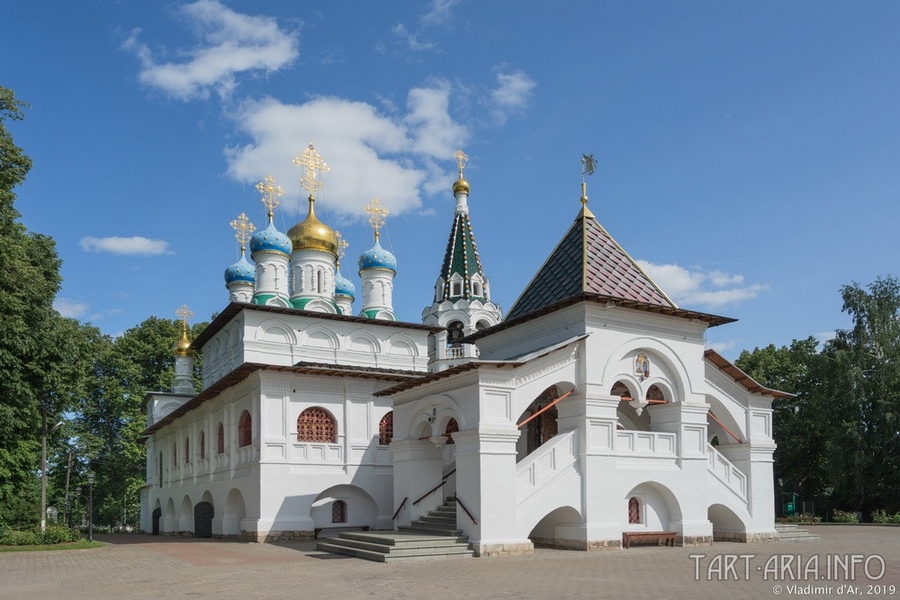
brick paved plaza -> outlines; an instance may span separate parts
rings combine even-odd
[[[835,597],[900,597],[900,528],[868,526],[819,526],[811,529],[823,537],[814,542],[753,544],[718,543],[711,547],[689,548],[641,547],[620,551],[586,552],[539,549],[533,556],[421,561],[393,564],[382,564],[318,553],[310,542],[277,545],[134,535],[97,536],[108,545],[97,549],[66,551],[0,553],[0,598],[160,598],[193,597],[240,598],[425,598],[709,598],[746,599],[775,598],[774,586],[781,586],[778,596]],[[799,553],[803,565],[818,556],[820,573],[826,573],[826,563],[855,554],[868,558],[869,573],[881,579],[868,582],[864,563],[856,564],[854,581],[791,580]],[[765,570],[790,559],[785,571],[779,568],[765,581]],[[851,593],[839,587],[847,583],[859,587]],[[733,559],[738,554],[752,557]]]

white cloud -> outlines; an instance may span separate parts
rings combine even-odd
[[[675,264],[654,264],[647,261],[636,260],[640,267],[679,305],[695,305],[715,308],[752,299],[770,288],[765,284],[742,285],[745,279],[740,275],[732,275],[716,270],[707,272],[696,268],[690,270]]]
[[[295,210],[301,197],[298,179],[303,172],[290,162],[311,140],[331,170],[323,175],[324,188],[318,197],[328,210],[358,216],[363,214],[363,207],[376,195],[394,215],[419,209],[421,205],[420,192],[431,193],[437,191],[436,182],[441,182],[449,189],[448,175],[434,161],[452,161],[453,152],[465,142],[469,134],[466,128],[454,122],[448,113],[450,86],[444,82],[436,82],[430,87],[415,88],[409,92],[407,116],[389,117],[370,104],[331,97],[318,98],[299,105],[286,104],[274,99],[248,102],[234,115],[238,128],[251,138],[250,144],[225,149],[229,174],[235,179],[253,184],[271,173],[287,191],[283,199],[284,209]]]
[[[429,12],[422,16],[421,20],[423,24],[442,24],[447,22],[451,16],[451,9],[458,4],[460,0],[432,0]]]
[[[90,307],[88,304],[57,297],[53,303],[53,307],[63,318],[72,318],[76,319],[86,314]]]
[[[392,31],[408,49],[419,52],[434,49],[436,45],[431,42],[423,42],[419,41],[419,34],[414,34],[407,30],[406,26],[402,23],[395,26]]]
[[[509,114],[523,112],[527,105],[537,84],[528,74],[520,70],[513,73],[497,73],[497,86],[489,93],[495,115],[501,124],[505,122]]]
[[[298,55],[298,34],[282,31],[273,17],[251,16],[235,12],[216,0],[198,0],[179,9],[190,27],[199,33],[201,41],[195,48],[181,52],[189,57],[187,61],[158,63],[149,47],[138,41],[139,30],[135,30],[123,45],[124,49],[134,52],[142,64],[139,78],[142,83],[182,100],[208,97],[210,89],[214,90],[223,98],[228,98],[236,85],[235,74],[255,70],[273,71],[291,63]]]
[[[732,340],[731,341],[717,342],[707,344],[707,348],[711,349],[720,354],[724,354],[726,352],[735,348],[736,346],[736,342]]]
[[[82,250],[89,252],[105,252],[124,255],[151,255],[174,254],[167,241],[136,236],[132,237],[113,237],[104,238],[90,237],[82,237],[79,243]]]
[[[817,333],[813,336],[821,343],[826,343],[832,340],[836,337],[836,331],[832,330],[833,331],[826,331]]]

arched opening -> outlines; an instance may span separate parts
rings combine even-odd
[[[353,485],[341,484],[323,490],[312,503],[310,513],[315,529],[326,529],[333,526],[350,527],[377,527],[378,507],[374,499],[363,489]]]
[[[726,506],[721,504],[713,504],[708,509],[708,519],[711,523],[713,528],[713,537],[714,541],[728,541],[747,542],[746,527],[740,517],[732,510]]]
[[[556,385],[552,385],[542,392],[519,417],[517,422],[524,431],[520,437],[517,446],[517,460],[521,460],[541,446],[558,433],[558,411],[556,405],[552,405],[560,396],[559,389]]]
[[[388,445],[391,443],[393,435],[393,410],[383,416],[379,423],[379,445]]]
[[[189,438],[185,438],[184,449],[184,460],[185,464],[189,463],[190,461],[190,447]]]
[[[197,504],[194,508],[194,536],[200,538],[212,538],[212,522],[214,515],[214,510],[213,505],[209,502],[204,501]]]
[[[490,327],[490,323],[488,321],[484,320],[479,320],[476,324],[476,330],[478,331],[482,331]]]
[[[238,426],[238,443],[239,447],[250,446],[252,439],[252,421],[250,413],[245,409],[240,416]]]
[[[659,404],[666,403],[666,399],[662,390],[660,387],[654,384],[649,387],[646,394],[645,398],[649,404]]]
[[[577,510],[570,506],[563,506],[551,511],[540,520],[529,533],[528,537],[535,545],[547,547],[564,548],[582,548],[579,542],[566,534],[567,529],[577,530],[581,527],[583,519]]]
[[[223,454],[225,451],[225,446],[224,427],[221,421],[218,425],[217,434],[217,454]]]
[[[627,518],[627,530],[668,531],[680,531],[679,527],[674,524],[681,520],[682,514],[676,497],[668,488],[656,482],[645,482],[633,488],[622,500],[622,515]],[[632,508],[636,509],[637,521],[632,521]]]
[[[321,407],[312,407],[302,411],[298,417],[297,424],[297,441],[302,442],[337,443],[337,426],[336,419],[325,409]]]
[[[619,380],[614,383],[611,389],[610,395],[621,397],[617,410],[618,423],[621,429],[643,431],[650,431],[651,422],[649,413],[643,409],[639,412],[631,403],[633,399],[634,395],[629,386],[623,381]]]
[[[158,506],[153,510],[152,514],[151,535],[160,535],[160,524],[162,517],[162,508]]]
[[[455,444],[452,435],[460,430],[457,421],[452,417],[448,422],[445,428],[444,435],[447,441],[446,442],[447,445],[451,445]]]
[[[241,523],[246,517],[246,511],[243,497],[240,491],[235,488],[230,491],[226,499],[225,510],[225,516],[223,520],[223,534],[231,536],[241,536]]]
[[[201,430],[199,436],[199,443],[200,459],[202,460],[206,458],[206,447],[205,432]]]
[[[453,321],[447,325],[448,336],[447,337],[448,343],[456,343],[464,337],[464,326],[462,322],[458,321]]]

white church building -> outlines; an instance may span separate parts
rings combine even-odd
[[[424,309],[421,324],[396,321],[391,292],[398,262],[378,241],[385,212],[375,200],[368,208],[375,244],[358,258],[362,306],[355,311],[356,287],[341,274],[342,240],[315,215],[315,196],[327,168],[311,145],[295,162],[306,170],[301,184],[309,193],[308,217],[284,234],[275,229],[272,216],[283,190],[269,177],[258,186],[269,212],[268,227],[256,232],[243,215],[234,222],[242,258],[224,272],[231,302],[193,342],[184,334],[176,346],[176,380],[172,391],[146,394],[147,481],[142,491],[142,529],[147,532],[264,541],[309,538],[330,527],[392,530],[418,521],[451,499],[456,510],[456,524],[477,556],[530,553],[536,544],[579,549],[620,548],[630,533],[669,531],[680,545],[703,545],[718,540],[756,541],[775,538],[773,474],[772,400],[789,395],[761,386],[714,351],[705,349],[705,330],[734,320],[677,307],[590,213],[584,184],[576,219],[505,316],[493,301],[472,231],[468,208],[469,184],[464,178],[465,155],[458,151],[459,178],[454,184],[455,212],[431,307]],[[194,353],[202,353],[202,391],[193,389]],[[252,263],[244,255],[248,240]]]

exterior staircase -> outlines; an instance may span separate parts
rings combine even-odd
[[[318,540],[316,545],[318,550],[347,555],[379,562],[393,562],[401,560],[447,558],[471,558],[474,552],[468,548],[467,538],[456,526],[456,500],[450,497],[440,507],[408,526],[402,526],[393,532],[341,532],[338,537]]]
[[[798,525],[789,523],[776,523],[775,528],[778,535],[778,541],[785,542],[793,542],[814,541],[820,539],[819,535],[810,533],[808,530],[801,528]]]

